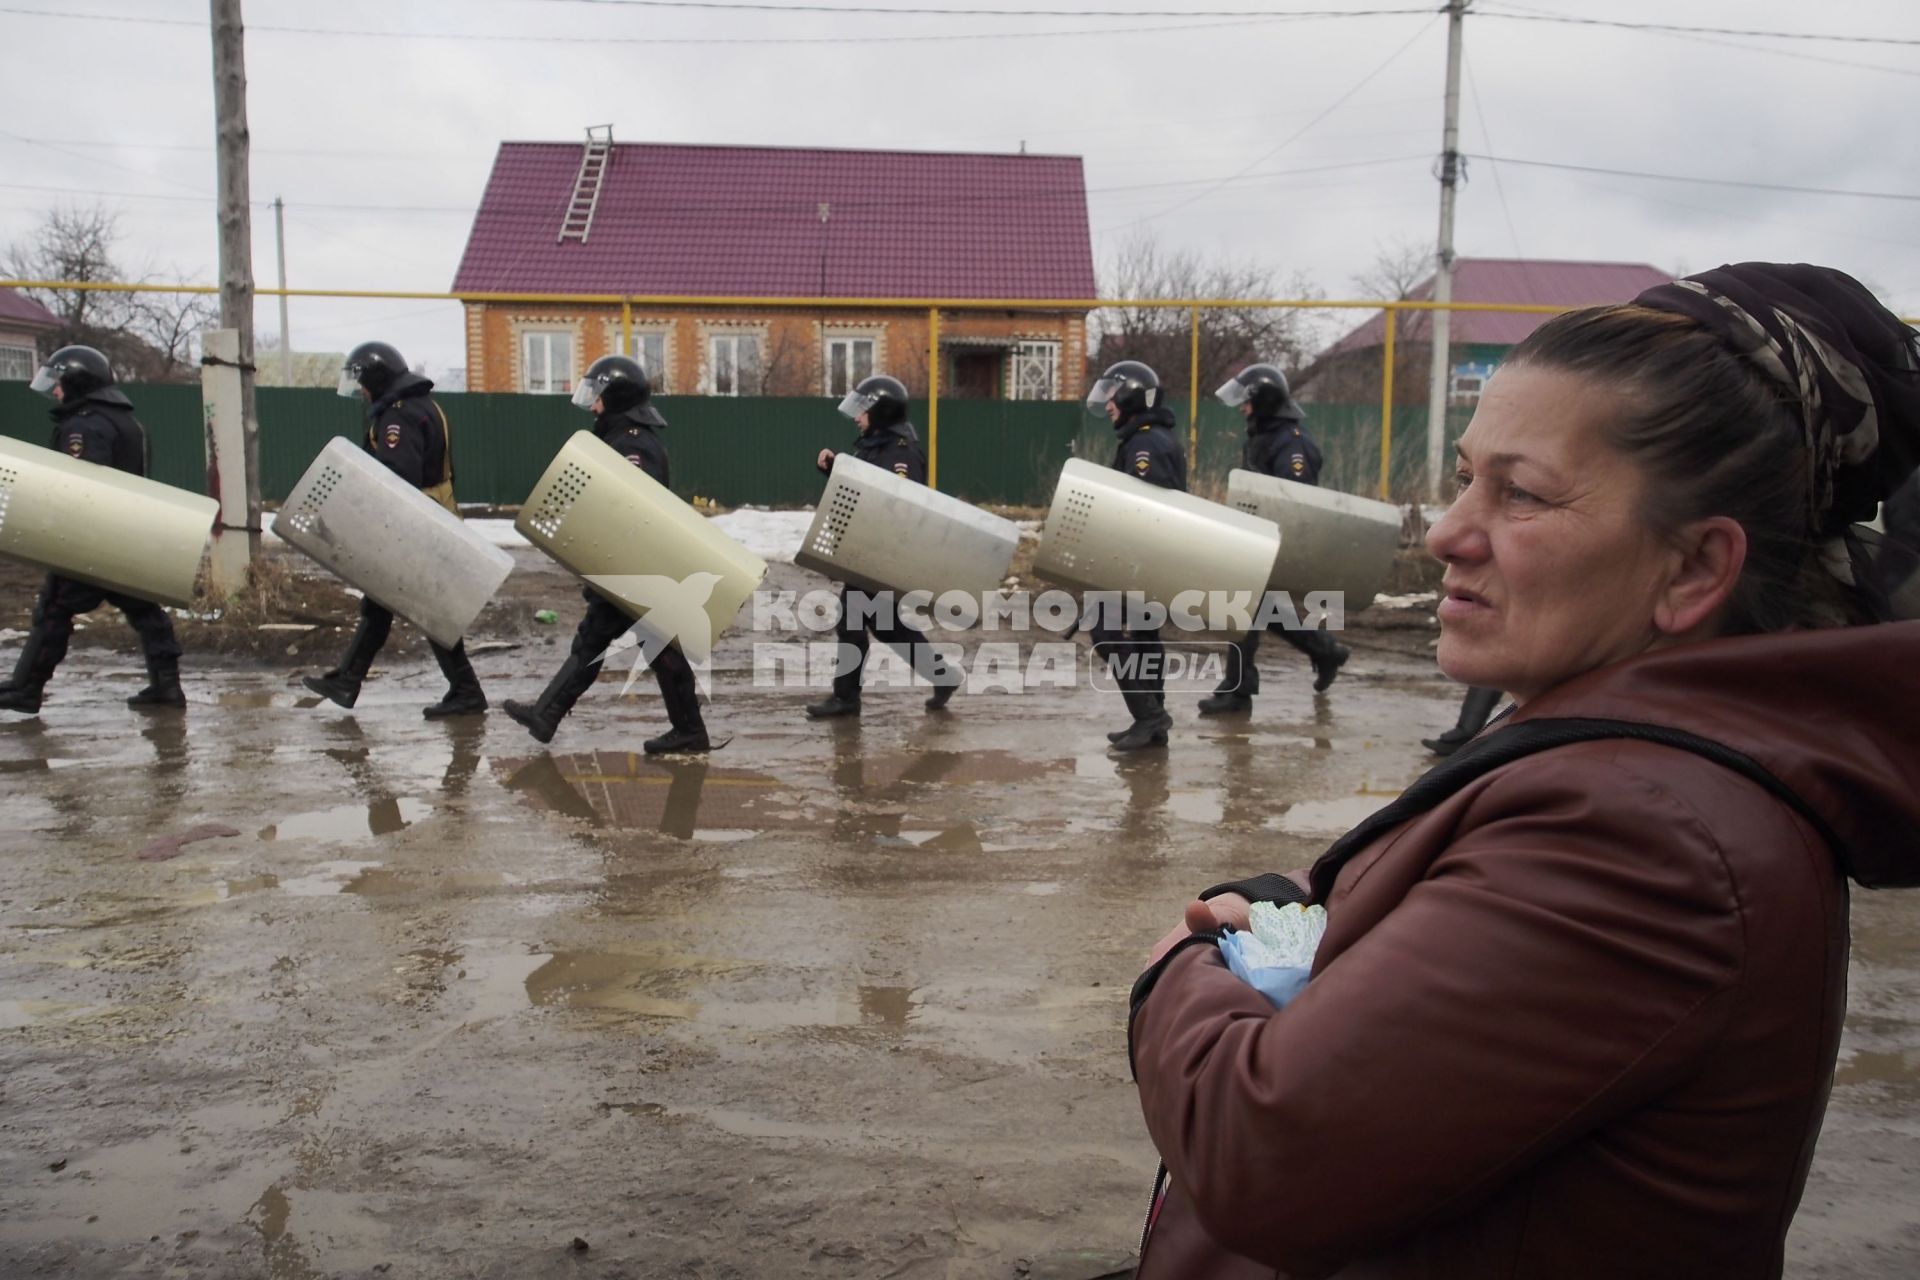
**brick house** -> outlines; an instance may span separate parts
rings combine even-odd
[[[1453,292],[1455,301],[1553,305],[1568,308],[1629,301],[1646,288],[1672,280],[1671,274],[1646,264],[1545,260],[1457,258]],[[1543,313],[1455,311],[1449,327],[1450,403],[1458,407],[1476,404],[1483,384],[1509,351],[1550,316]],[[1327,348],[1296,381],[1301,400],[1328,403],[1378,403],[1382,393],[1384,318],[1376,314]],[[1430,312],[1402,312],[1396,325],[1395,404],[1427,403],[1432,351],[1429,336]],[[1430,277],[1409,295],[1415,300],[1431,299],[1434,280]]]
[[[30,381],[36,373],[43,358],[51,353],[50,337],[61,327],[58,317],[39,303],[11,289],[0,288],[0,381]]]
[[[1093,298],[1096,288],[1080,157],[619,143],[596,129],[585,144],[517,142],[501,144],[453,286],[455,293],[589,294],[637,297],[1066,300]],[[665,394],[837,396],[872,371],[892,373],[920,395],[927,386],[928,315],[920,310],[635,303],[630,350]],[[1077,398],[1086,342],[1085,311],[1020,306],[941,313],[941,395],[1023,399]],[[468,389],[563,394],[591,361],[620,347],[622,307],[466,301]]]

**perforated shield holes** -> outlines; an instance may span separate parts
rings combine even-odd
[[[8,508],[10,504],[13,490],[18,478],[18,472],[7,468],[0,468],[0,530],[4,530]]]
[[[1094,496],[1090,490],[1075,488],[1067,492],[1054,544],[1061,563],[1066,568],[1079,567],[1078,550],[1093,508]]]
[[[576,464],[569,463],[562,473],[547,490],[530,522],[531,527],[544,538],[555,539],[570,510],[585,492],[590,474]]]
[[[831,558],[846,533],[859,502],[859,491],[841,486],[831,496],[822,527],[814,539],[811,549],[816,555]]]

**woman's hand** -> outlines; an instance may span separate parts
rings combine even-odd
[[[819,453],[816,460],[816,467],[822,471],[829,471],[835,454],[833,450],[824,448]]]
[[[1205,901],[1195,900],[1186,906],[1182,924],[1171,930],[1156,943],[1149,956],[1149,968],[1183,939],[1196,932],[1211,931],[1221,926],[1230,925],[1237,929],[1247,929],[1250,925],[1250,901],[1236,893],[1224,893]]]

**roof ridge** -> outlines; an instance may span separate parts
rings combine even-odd
[[[873,148],[816,146],[799,144],[667,142],[643,140],[617,140],[612,144],[616,151],[627,148],[652,148],[678,150],[718,150],[813,153],[827,155],[962,157],[991,159],[1029,160],[1033,159],[1085,161],[1081,154],[1027,151],[1009,152],[986,150],[942,150],[926,148]],[[578,150],[585,144],[581,141],[539,139],[503,140],[498,145],[503,150],[509,147],[558,147]]]

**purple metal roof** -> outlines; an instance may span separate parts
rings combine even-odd
[[[1572,307],[1627,302],[1646,288],[1672,280],[1671,274],[1645,264],[1543,260],[1463,258],[1456,260],[1453,295],[1455,301],[1542,304]],[[1515,345],[1550,317],[1542,314],[1456,311],[1452,316],[1449,341],[1453,344]],[[1327,355],[1380,346],[1384,340],[1383,317],[1376,315],[1329,347]],[[1414,299],[1431,298],[1434,283],[1431,277],[1413,292]],[[1408,313],[1402,313],[1402,334]]]
[[[1092,298],[1095,284],[1082,163],[1080,157],[616,143],[587,240],[556,241],[584,152],[580,143],[502,142],[453,286],[456,292],[555,292],[677,295],[1010,298]]]
[[[40,304],[12,289],[0,288],[0,323],[6,323],[32,328],[56,328],[61,323],[56,315]]]

